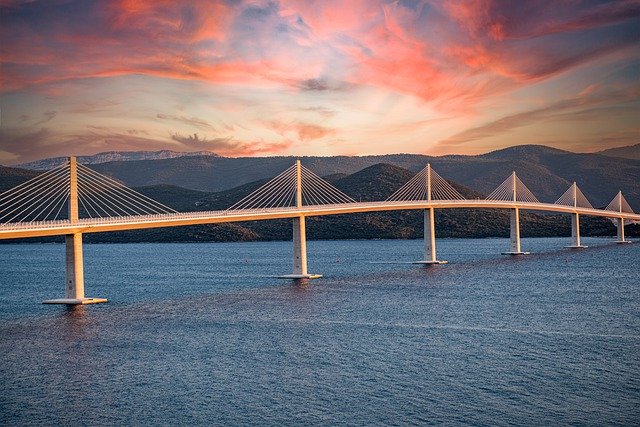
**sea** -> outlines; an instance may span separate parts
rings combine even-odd
[[[274,276],[291,273],[292,242],[144,244],[88,244],[84,246],[86,296],[109,298],[106,304],[72,307],[40,304],[43,300],[64,297],[64,246],[59,244],[0,244],[0,425],[258,425],[262,426],[337,425],[640,425],[640,244],[616,245],[611,238],[583,238],[588,250],[566,250],[569,238],[523,238],[523,248],[532,255],[513,257],[499,254],[509,248],[508,239],[438,239],[438,256],[450,264],[427,267],[410,263],[422,258],[422,240],[308,241],[309,272],[325,275],[313,281],[281,280]]]

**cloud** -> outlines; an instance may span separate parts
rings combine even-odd
[[[48,128],[50,144],[39,144],[40,150],[64,149],[63,141],[76,141],[84,149],[110,142],[125,148],[137,142],[143,146],[177,145],[187,147],[209,144],[235,156],[239,153],[278,153],[296,146],[323,151],[338,134],[345,143],[331,150],[383,149],[382,139],[399,129],[393,140],[412,142],[402,150],[426,149],[417,139],[428,136],[434,141],[449,133],[436,120],[451,117],[464,127],[448,142],[463,149],[465,143],[575,112],[568,108],[556,111],[531,111],[531,99],[522,100],[534,92],[550,106],[560,98],[571,98],[572,84],[550,85],[569,75],[581,79],[620,81],[613,68],[629,70],[625,78],[637,80],[637,50],[640,3],[636,0],[589,1],[563,0],[543,8],[537,0],[355,0],[351,1],[261,0],[234,1],[224,0],[117,0],[107,3],[89,0],[24,2],[4,0],[0,30],[0,93],[17,98],[3,118],[12,127],[31,126]],[[411,127],[423,118],[436,130],[416,136]],[[531,112],[497,119],[495,115],[511,106],[511,112],[527,109]],[[166,134],[174,129],[184,133],[181,141]],[[31,111],[22,105],[41,103]]]
[[[141,135],[149,135],[149,132],[145,130],[135,129],[129,129],[125,131],[130,135],[136,136]]]
[[[30,155],[34,158],[40,158],[52,155],[57,155],[57,149],[60,147],[53,147],[47,150],[47,142],[52,134],[50,130],[46,128],[42,128],[37,130],[29,130],[4,127],[0,127],[0,144],[3,153],[0,159],[3,163],[8,162],[20,163],[24,158],[31,159]]]
[[[103,151],[121,151],[158,150],[166,148],[167,141],[133,135],[96,127],[87,132],[63,134],[53,132],[50,128],[44,127],[37,130],[30,130],[30,128],[0,128],[0,145],[5,153],[3,157],[14,163],[22,163],[43,158],[67,155],[88,155]]]
[[[182,145],[182,149],[194,150],[192,149],[211,151],[223,156],[228,156],[232,157],[239,156],[247,156],[263,154],[278,154],[291,146],[293,142],[289,140],[270,142],[260,140],[242,141],[229,137],[208,139],[195,134],[185,136],[177,133],[172,133],[171,138]]]
[[[35,123],[34,124],[33,126],[39,126],[48,122],[55,118],[57,114],[57,111],[53,110],[49,111],[47,111],[43,113],[43,118]]]
[[[334,80],[324,77],[320,77],[316,78],[306,79],[305,80],[294,82],[293,85],[303,91],[310,92],[339,91],[346,91],[352,89],[353,85],[347,82],[343,81],[338,81]]]
[[[279,121],[273,121],[266,123],[266,126],[274,130],[281,135],[286,135],[290,133],[297,135],[298,140],[305,142],[313,140],[321,139],[327,136],[332,136],[337,133],[336,129],[326,127],[314,124],[297,122],[286,123]]]
[[[300,111],[307,112],[312,112],[318,115],[323,118],[328,118],[332,117],[336,115],[336,111],[333,110],[328,108],[319,106],[314,106],[316,107],[305,107],[300,109]]]
[[[439,145],[458,146],[479,140],[491,138],[518,128],[544,121],[555,119],[570,120],[585,120],[594,119],[598,112],[603,112],[602,108],[592,108],[635,101],[640,93],[640,85],[632,89],[620,91],[599,91],[593,92],[591,88],[572,98],[560,100],[544,107],[506,116],[483,125],[467,129],[453,136],[439,142]]]
[[[572,2],[559,2],[552,8],[544,8],[534,1],[515,2],[486,0],[458,1],[387,2],[380,0],[355,0],[348,3],[336,0],[317,2],[286,0],[262,3],[191,0],[183,2],[140,0],[120,0],[103,7],[99,3],[70,1],[62,7],[47,3],[20,3],[8,8],[3,23],[0,57],[3,65],[0,87],[6,91],[72,80],[140,74],[179,80],[196,80],[212,84],[293,85],[303,91],[316,92],[347,89],[353,85],[371,85],[415,95],[444,109],[463,109],[497,92],[509,91],[532,80],[545,79],[638,42],[633,22],[640,14],[638,1],[616,1],[594,6]],[[576,38],[559,36],[568,33],[584,33],[612,25],[619,25],[604,38],[592,33]],[[533,40],[543,36],[558,36],[553,40]],[[524,47],[530,54],[521,55]]]
[[[196,127],[200,129],[211,131],[216,131],[215,127],[210,123],[205,120],[194,117],[189,117],[158,113],[156,116],[159,119],[166,120],[170,120],[179,122]]]

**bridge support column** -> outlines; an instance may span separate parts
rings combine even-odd
[[[107,299],[101,298],[86,298],[84,292],[83,252],[82,239],[82,233],[75,233],[70,235],[65,235],[66,260],[65,298],[59,299],[47,300],[42,303],[47,304],[57,304],[80,305],[93,304],[107,302]]]
[[[309,274],[307,270],[306,232],[305,221],[304,215],[293,219],[293,270],[292,274],[279,276],[280,278],[287,279],[313,279],[323,277],[319,274]]]
[[[617,221],[617,239],[616,243],[621,244],[631,243],[631,241],[625,239],[624,220],[623,218],[618,218]]]
[[[323,277],[319,274],[309,274],[307,270],[306,234],[305,217],[302,215],[293,219],[293,273],[289,275],[278,276],[281,278],[290,279],[313,279]],[[303,202],[302,179],[302,172],[300,160],[296,160],[296,188],[295,201],[297,209],[302,209]]]
[[[572,244],[566,248],[576,249],[580,249],[587,248],[587,246],[581,244],[580,236],[580,232],[579,213],[573,213],[572,215],[571,230]]]
[[[434,265],[437,264],[446,264],[448,261],[441,260],[437,260],[436,251],[435,231],[434,216],[434,208],[429,208],[424,211],[424,256],[423,260],[414,262],[414,264]]]
[[[503,252],[504,255],[526,255],[530,253],[521,251],[520,230],[519,212],[519,208],[512,208],[510,214],[510,252]]]
[[[65,235],[66,259],[66,274],[65,291],[66,297],[62,299],[47,300],[42,303],[49,304],[57,304],[80,305],[108,302],[105,298],[86,298],[84,294],[83,253],[82,240],[82,233],[75,233],[70,235]],[[70,187],[68,211],[69,219],[72,224],[78,222],[78,194],[77,165],[75,157],[69,157],[70,177]]]

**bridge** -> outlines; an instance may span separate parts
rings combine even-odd
[[[529,254],[521,249],[520,226],[520,210],[556,212],[572,215],[571,243],[568,247],[574,249],[585,248],[580,239],[580,215],[608,218],[615,222],[617,229],[617,243],[630,243],[625,237],[625,224],[640,223],[640,214],[634,213],[620,190],[605,209],[594,208],[575,182],[553,203],[541,203],[514,172],[485,199],[466,199],[448,182],[428,165],[384,201],[358,202],[303,166],[299,161],[226,210],[187,212],[179,212],[77,162],[76,157],[70,157],[65,163],[0,194],[0,240],[65,235],[66,253],[66,273],[65,298],[43,301],[54,304],[91,304],[108,301],[103,298],[85,298],[84,286],[82,234],[128,230],[288,218],[293,220],[293,272],[279,277],[289,279],[314,279],[322,276],[307,272],[307,260],[305,222],[306,217],[412,209],[424,211],[424,257],[415,264],[445,264],[436,257],[436,247],[434,213],[436,209],[476,208],[489,209],[508,209],[510,213],[510,247],[503,254],[516,256]]]

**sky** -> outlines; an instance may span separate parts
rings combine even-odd
[[[583,0],[408,0],[404,1],[358,0],[340,1],[254,0],[0,0],[0,164],[16,164],[46,157],[93,154],[113,150],[140,150],[211,151],[225,156],[322,155],[360,155],[393,153],[476,154],[520,144],[541,144],[572,151],[591,152],[640,142],[640,0],[597,1]]]

